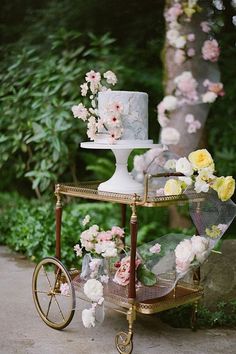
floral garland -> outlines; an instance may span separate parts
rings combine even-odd
[[[85,82],[80,86],[81,90],[81,94],[84,98],[88,95],[91,102],[91,106],[87,109],[83,103],[73,106],[72,110],[74,118],[78,118],[82,120],[87,123],[87,135],[90,140],[95,140],[97,133],[106,132],[109,134],[111,144],[122,136],[123,130],[122,119],[123,109],[123,105],[119,102],[116,101],[110,102],[105,112],[98,112],[98,98],[99,92],[111,91],[111,89],[108,85],[114,86],[117,82],[117,78],[115,74],[110,70],[106,71],[103,75],[99,72],[95,72],[94,70],[89,71],[91,72],[86,73]]]
[[[166,34],[167,43],[174,51],[173,59],[175,64],[178,66],[198,55],[205,61],[209,61],[213,63],[217,63],[220,53],[220,48],[218,42],[211,35],[211,24],[207,21],[200,22],[200,28],[204,33],[209,34],[210,38],[205,40],[202,45],[201,52],[197,53],[194,44],[196,37],[195,33],[191,33],[183,34],[182,23],[190,22],[193,15],[203,10],[198,4],[198,0],[181,1],[176,0],[173,4],[165,10],[164,16],[168,27]],[[157,107],[159,124],[163,128],[161,134],[161,142],[165,144],[177,144],[180,139],[180,134],[176,128],[168,127],[170,120],[170,114],[177,109],[187,104],[193,105],[199,103],[213,103],[218,96],[224,96],[223,84],[220,82],[215,82],[205,79],[202,84],[198,83],[191,71],[184,71],[173,79],[174,87],[172,93],[164,97]],[[187,124],[187,133],[194,134],[202,127],[202,123],[191,114],[190,118],[188,114],[183,118]]]

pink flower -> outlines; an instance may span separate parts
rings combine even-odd
[[[158,243],[157,243],[149,249],[150,252],[154,254],[156,254],[160,253],[161,249],[161,245]]]
[[[115,85],[117,82],[117,78],[115,74],[111,71],[110,70],[106,72],[105,71],[104,75],[103,75],[109,85],[110,84]]]
[[[223,84],[219,82],[220,83],[214,83],[210,82],[208,86],[209,91],[213,92],[219,96],[224,96],[225,94],[223,87]]]
[[[186,59],[185,52],[184,50],[179,49],[177,50],[176,51],[174,57],[174,61],[177,65],[181,65]]]
[[[122,128],[118,127],[117,127],[115,128],[114,128],[110,130],[109,129],[109,133],[110,139],[109,140],[112,145],[115,141],[115,140],[119,139],[122,135]]]
[[[61,283],[60,287],[61,295],[66,296],[70,295],[69,294],[70,287],[69,287],[68,283]]]
[[[195,35],[196,34],[192,33],[187,35],[187,39],[191,42],[195,41]]]
[[[75,104],[72,108],[72,110],[74,118],[79,118],[83,120],[84,122],[87,119],[88,115],[89,114],[87,109],[84,107],[82,103],[80,103],[80,104],[76,106]]]
[[[119,115],[115,114],[110,114],[110,115],[106,117],[106,122],[112,126],[120,125],[121,122],[119,118]]]
[[[100,82],[101,78],[101,74],[99,72],[95,72],[94,70],[89,71],[91,72],[86,73],[85,81],[86,79],[86,81],[94,84],[98,84]]]
[[[185,117],[185,122],[190,124],[191,123],[194,121],[194,115],[192,114],[187,114]]]
[[[121,264],[119,269],[116,272],[113,281],[118,284],[124,286],[128,285],[129,284],[130,276],[130,256],[127,256],[121,260]],[[136,259],[135,266],[136,271],[138,267],[141,263],[141,261],[140,259]]]
[[[111,235],[114,236],[124,237],[124,230],[121,228],[117,226],[113,226],[111,230]]]
[[[181,5],[182,4],[176,3],[166,11],[164,16],[165,16],[166,21],[168,22],[172,22],[177,20],[177,19],[183,12]]]
[[[202,21],[200,24],[201,27],[203,32],[208,33],[210,32],[211,28],[208,22],[206,21]]]
[[[195,56],[196,53],[194,48],[189,48],[187,51],[188,58],[189,57],[191,57]]]
[[[215,39],[211,40],[206,40],[203,45],[202,49],[202,53],[204,60],[208,60],[212,62],[217,62],[220,54],[220,49],[218,43]]]
[[[111,231],[102,231],[98,233],[97,239],[100,241],[110,241],[112,239],[112,235]]]
[[[83,83],[85,84],[80,85],[81,90],[81,94],[82,96],[86,96],[87,95],[88,87],[87,83]]]
[[[174,79],[174,83],[176,84],[177,88],[176,94],[179,95],[181,95],[185,97],[189,100],[191,101],[195,101],[199,98],[198,97],[196,89],[198,84],[197,82],[192,75],[193,74],[189,71],[184,71],[183,73],[178,76]]]
[[[82,250],[79,244],[76,244],[74,247],[75,252],[76,250],[76,256],[81,257],[82,257]]]
[[[109,110],[115,113],[122,113],[123,111],[123,107],[122,103],[118,101],[115,101],[110,104],[109,105]]]

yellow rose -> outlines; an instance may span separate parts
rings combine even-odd
[[[206,149],[200,149],[202,150],[197,150],[189,154],[188,158],[189,160],[192,164],[193,168],[198,170],[199,169],[205,168],[211,166],[215,167],[214,166],[214,162],[211,155],[210,154]]]
[[[164,189],[164,193],[166,196],[171,195],[180,195],[182,193],[181,182],[181,181],[173,179],[169,179],[166,183]]]
[[[235,181],[232,176],[226,176],[228,177],[224,177],[216,178],[212,186],[213,189],[217,191],[219,199],[223,201],[226,201],[231,198],[231,197],[234,193],[235,189]]]

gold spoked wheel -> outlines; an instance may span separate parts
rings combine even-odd
[[[32,287],[33,297],[37,311],[44,322],[49,326],[55,329],[63,329],[70,323],[74,315],[75,309],[75,292],[69,273],[60,261],[53,257],[48,257],[41,260],[37,265],[34,271],[32,282]]]
[[[132,339],[129,334],[128,334],[124,332],[120,332],[116,335],[115,340],[116,347],[117,349],[120,354],[131,354],[133,349],[133,344]]]

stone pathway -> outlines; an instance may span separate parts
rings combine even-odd
[[[90,330],[84,328],[81,322],[81,311],[77,311],[71,324],[64,331],[56,331],[46,326],[39,317],[34,307],[31,292],[31,282],[34,265],[20,256],[12,252],[8,248],[1,246],[0,253],[0,354],[117,354],[114,344],[115,334],[120,330],[126,330],[127,323],[124,315],[108,310],[103,325]],[[189,329],[175,329],[164,324],[155,316],[138,316],[138,320],[135,324],[134,347],[133,354],[236,354],[236,330],[200,330],[194,333]]]

